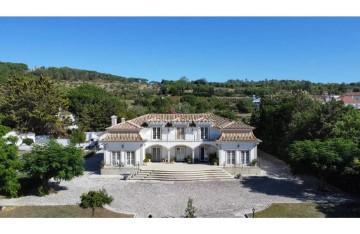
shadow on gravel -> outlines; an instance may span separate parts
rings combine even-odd
[[[318,204],[316,205],[316,209],[326,215],[325,216],[325,217],[330,218],[359,218],[360,216],[360,203],[359,201],[357,202],[346,202],[334,204],[326,203],[322,204]]]
[[[100,170],[101,162],[103,159],[103,153],[97,153],[92,156],[88,158],[85,159],[85,171],[92,172],[94,174],[100,174]]]
[[[292,198],[295,198],[301,200],[313,199],[319,195],[324,195],[317,190],[315,186],[305,184],[300,180],[293,180],[279,179],[263,176],[264,177],[254,176],[252,177],[246,177],[239,181],[245,188],[249,188],[252,192],[263,193],[269,195],[274,195]]]
[[[21,185],[21,188],[19,194],[21,196],[37,196],[39,195],[38,188],[39,184],[37,181],[30,178],[20,178],[19,181]],[[68,188],[64,186],[62,186],[55,182],[49,182],[49,193],[56,193],[63,190],[67,190]]]

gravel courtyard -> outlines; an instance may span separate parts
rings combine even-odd
[[[264,176],[252,176],[244,177],[240,180],[228,181],[186,182],[160,182],[126,181],[110,177],[106,178],[96,175],[103,154],[98,154],[87,160],[85,174],[68,182],[61,182],[61,190],[56,193],[43,197],[29,196],[13,199],[0,198],[0,205],[6,206],[15,205],[57,205],[78,204],[82,193],[87,192],[91,189],[105,188],[110,195],[114,197],[114,202],[107,208],[118,212],[135,214],[135,217],[147,217],[151,214],[155,217],[181,217],[184,213],[189,197],[194,199],[193,205],[197,208],[197,217],[244,217],[245,213],[250,213],[253,207],[258,211],[266,208],[272,203],[288,203],[310,201],[334,201],[338,202],[350,198],[343,194],[332,192],[325,195],[316,191],[316,182],[311,179],[290,176],[288,166],[264,153],[260,152],[259,157],[260,166],[264,171]]]

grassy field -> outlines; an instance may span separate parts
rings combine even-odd
[[[67,205],[65,206],[28,206],[10,207],[6,207],[6,209],[0,212],[0,218],[91,218],[92,213],[92,209],[83,209],[78,206],[74,205]],[[110,211],[106,209],[96,209],[94,217],[97,218],[133,218],[133,215],[117,213]]]
[[[352,203],[334,204],[328,204],[306,203],[278,203],[270,205],[267,209],[259,212],[255,212],[255,218],[325,218],[335,218],[356,217],[360,217],[360,203],[350,202]],[[248,214],[249,217],[252,217],[252,214]]]

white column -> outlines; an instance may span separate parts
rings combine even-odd
[[[254,159],[257,159],[257,144],[254,149]]]
[[[195,150],[193,148],[192,150],[192,163],[194,163],[195,154]]]
[[[142,163],[145,158],[145,144],[143,144],[141,150],[140,164],[142,164]]]
[[[225,162],[225,157],[223,153],[224,151],[223,150],[219,150],[219,154],[218,152],[219,158],[219,166],[223,166]]]
[[[168,161],[166,162],[170,163],[170,148],[168,151],[168,160],[167,158]]]
[[[239,159],[240,153],[238,149],[235,153],[235,165],[239,165],[240,163],[239,164],[240,160]]]
[[[138,165],[139,162],[140,164],[140,156],[142,151],[141,147],[139,150],[135,151],[135,165],[134,166]]]
[[[107,158],[108,151],[106,150],[104,150],[103,157],[104,164],[107,165],[109,164]]]
[[[120,154],[120,158],[121,164],[122,162],[125,166],[125,162],[124,151],[121,151]]]

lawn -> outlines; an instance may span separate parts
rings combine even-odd
[[[322,218],[327,217],[331,218],[354,217],[360,217],[360,203],[356,202],[347,202],[349,203],[335,204],[329,204],[307,203],[278,203],[270,205],[268,208],[259,212],[255,212],[255,218]],[[248,214],[249,217],[252,217],[252,214]]]
[[[91,209],[83,209],[78,206],[74,205],[65,205],[63,206],[28,206],[10,207],[6,207],[6,209],[0,212],[0,218],[91,218],[92,213]],[[106,209],[96,209],[94,218],[133,218],[134,216],[129,214],[125,214],[117,213],[110,211]]]

